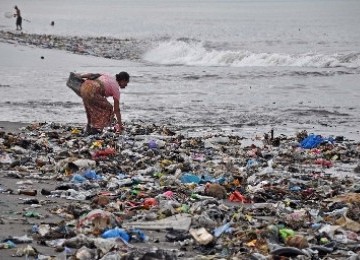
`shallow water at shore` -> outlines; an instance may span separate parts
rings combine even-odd
[[[346,74],[334,76],[339,70],[329,70],[313,69],[311,73],[320,73],[318,77],[293,76],[294,71],[286,68],[276,70],[269,68],[256,69],[256,77],[250,68],[237,69],[212,67],[183,67],[160,65],[147,66],[135,61],[106,59],[67,53],[62,51],[33,48],[26,46],[1,43],[2,58],[0,65],[2,69],[2,95],[0,116],[1,120],[20,122],[47,121],[69,123],[85,123],[85,115],[81,101],[65,84],[69,71],[102,71],[115,74],[121,67],[128,71],[132,77],[128,88],[123,91],[121,100],[124,119],[142,122],[165,123],[180,125],[191,132],[202,131],[227,131],[253,135],[258,132],[263,133],[273,128],[279,133],[293,133],[298,130],[305,129],[323,134],[336,135],[343,135],[353,138],[358,137],[357,126],[360,125],[358,97],[355,81],[359,74]],[[299,69],[297,73],[308,73],[307,69]]]

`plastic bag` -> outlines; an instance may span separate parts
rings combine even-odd
[[[310,149],[318,147],[321,144],[327,142],[332,143],[334,142],[333,138],[324,138],[320,135],[310,134],[310,135],[301,141],[300,144],[301,147],[306,149]]]
[[[101,237],[106,239],[111,238],[120,238],[128,242],[130,241],[130,236],[126,230],[116,227],[116,228],[105,231],[101,236]]]

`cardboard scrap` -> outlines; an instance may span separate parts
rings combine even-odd
[[[214,238],[206,229],[202,227],[202,228],[197,229],[193,229],[193,228],[189,230],[190,233],[197,242],[202,245],[206,245],[213,241],[213,237]]]

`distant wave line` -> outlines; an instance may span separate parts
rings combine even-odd
[[[167,65],[211,66],[251,67],[257,66],[262,67],[301,67],[332,68],[340,67],[349,68],[360,68],[360,52],[356,52],[344,54],[332,54],[310,53],[297,54],[275,53],[257,53],[246,50],[218,50],[204,47],[204,43],[197,41],[169,40],[160,42],[153,48],[144,54],[143,59],[150,62]]]
[[[29,100],[31,101],[21,102],[12,102],[8,101],[0,103],[0,106],[6,105],[7,106],[11,105],[15,106],[28,107],[32,108],[37,107],[59,107],[70,108],[82,106],[82,103],[80,102],[74,102],[68,101],[64,102],[58,101],[33,101]]]
[[[0,42],[3,42],[12,44],[16,43],[24,45],[33,45],[40,48],[65,50],[73,53],[120,60],[125,59],[148,62],[165,65],[196,66],[217,66],[240,67],[294,67],[317,68],[335,68],[360,69],[360,52],[352,52],[344,54],[336,54],[308,53],[298,54],[254,52],[247,50],[220,50],[215,46],[210,47],[209,43],[204,43],[196,39],[182,38],[174,40],[170,39],[152,40],[121,39],[106,37],[88,37],[45,35],[20,33],[16,33],[0,30]]]

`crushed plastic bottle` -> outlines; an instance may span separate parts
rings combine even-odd
[[[15,248],[16,246],[16,244],[10,240],[7,241],[3,243],[0,243],[0,249],[8,249]]]

